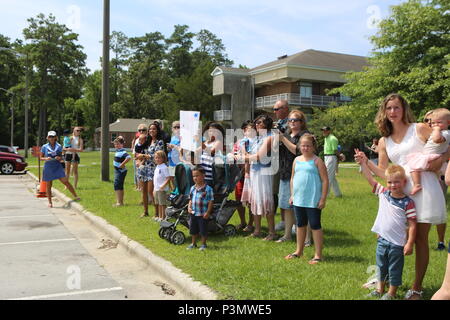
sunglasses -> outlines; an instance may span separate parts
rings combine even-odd
[[[303,119],[295,118],[289,118],[288,121],[293,123],[296,122],[303,122],[304,120]]]
[[[427,123],[431,121],[431,119],[427,118],[425,120],[424,118],[424,123]]]
[[[180,129],[180,126],[174,126],[173,129]]]
[[[139,129],[138,132],[147,132],[147,129]]]
[[[276,112],[282,108],[273,108],[273,111]]]
[[[56,136],[48,136],[48,138],[56,138]]]

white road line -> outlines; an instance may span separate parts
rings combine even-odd
[[[26,297],[22,298],[8,299],[9,300],[31,300],[44,299],[48,299],[60,297],[64,297],[71,296],[87,294],[96,293],[106,292],[119,291],[124,289],[121,287],[115,287],[113,288],[97,289],[91,290],[77,291],[62,293],[53,294],[37,296]]]
[[[68,239],[62,239],[44,240],[31,241],[19,242],[14,242],[4,243],[0,243],[0,246],[10,245],[29,244],[47,243],[54,242],[60,242],[71,241],[75,241],[78,239],[72,238]]]
[[[46,215],[36,215],[20,216],[10,216],[0,217],[0,219],[7,219],[22,218],[26,218],[43,217],[54,217],[54,215],[50,215],[48,214]]]

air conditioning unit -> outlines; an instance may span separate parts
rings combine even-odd
[[[231,110],[218,110],[214,112],[214,121],[231,121],[232,119],[232,117]]]

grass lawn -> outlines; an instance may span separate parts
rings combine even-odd
[[[208,240],[208,248],[204,253],[198,250],[186,251],[186,245],[175,246],[158,237],[159,224],[149,219],[140,219],[139,215],[144,211],[140,205],[140,192],[134,191],[132,167],[129,163],[125,191],[125,208],[112,208],[115,199],[112,182],[102,182],[100,176],[100,152],[86,152],[81,155],[80,180],[77,192],[82,199],[81,203],[85,208],[116,226],[129,237],[139,242],[156,254],[170,261],[177,267],[218,292],[221,299],[294,299],[364,299],[369,290],[360,288],[373,274],[371,266],[375,265],[376,236],[370,231],[376,216],[378,200],[376,196],[371,195],[371,188],[355,168],[340,168],[338,178],[344,197],[340,199],[330,196],[323,214],[322,222],[325,238],[323,263],[311,266],[307,263],[314,253],[313,247],[306,248],[304,258],[287,261],[282,258],[295,250],[295,242],[285,243],[277,243],[247,238],[241,233],[229,239],[219,234],[210,236]],[[429,299],[440,286],[444,276],[447,253],[434,250],[437,243],[436,227],[432,227],[430,235],[430,262],[424,283],[425,287],[424,299]],[[403,279],[404,285],[398,290],[402,297],[413,281],[414,273],[414,256],[407,256],[405,265]],[[30,171],[37,175],[37,161],[29,157]],[[70,196],[69,191],[64,191],[61,183],[55,181],[54,186]],[[177,228],[187,234],[187,242],[190,241],[189,231],[181,225]],[[236,212],[231,221],[235,226],[240,222]],[[268,223],[263,220],[264,232]],[[111,180],[114,178],[111,164]],[[277,213],[276,222],[281,218]],[[447,228],[447,240],[450,232]],[[114,155],[110,155],[111,163]]]

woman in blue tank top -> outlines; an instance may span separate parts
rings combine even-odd
[[[302,155],[294,159],[291,180],[291,196],[290,203],[294,205],[294,210],[297,220],[297,250],[284,258],[290,259],[299,257],[303,255],[304,244],[306,236],[308,221],[312,231],[315,249],[315,256],[308,262],[311,264],[316,264],[322,261],[323,235],[321,224],[321,211],[325,206],[329,184],[327,172],[324,162],[314,154],[315,150],[315,139],[313,135],[304,133],[299,142]]]

